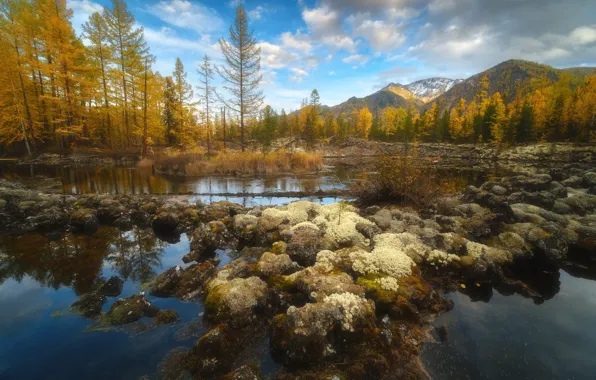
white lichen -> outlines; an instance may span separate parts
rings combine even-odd
[[[367,307],[367,301],[363,298],[351,293],[335,293],[337,294],[332,294],[324,298],[323,303],[326,303],[342,309],[341,318],[340,322],[343,330],[348,331],[354,331],[354,327],[353,325],[355,317],[363,314],[363,312]]]
[[[379,284],[380,286],[383,290],[392,291],[394,292],[398,290],[399,287],[398,282],[395,278],[391,277],[383,277],[375,280],[375,283]]]
[[[315,224],[311,222],[305,221],[307,222],[302,222],[297,224],[292,227],[291,228],[292,231],[295,231],[299,229],[305,228],[309,228],[314,230],[319,231],[319,227]]]

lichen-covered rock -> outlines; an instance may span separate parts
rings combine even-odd
[[[157,313],[156,318],[156,324],[159,325],[168,324],[172,324],[177,322],[179,318],[179,315],[177,311],[173,310],[161,310]]]
[[[253,322],[259,309],[264,307],[266,297],[267,285],[257,277],[252,277],[245,279],[237,278],[214,287],[210,289],[205,302],[205,316],[217,322],[227,322],[234,327],[240,327],[245,326]]]
[[[560,200],[572,209],[574,213],[582,216],[596,211],[596,196],[591,195],[587,194],[577,194]]]
[[[330,295],[337,293],[351,293],[360,296],[364,296],[364,289],[360,286],[355,284],[351,276],[343,272],[336,272],[330,273],[334,266],[329,267],[323,264],[324,260],[320,258],[323,256],[319,254],[319,261],[316,266],[307,268],[293,274],[284,277],[284,282],[291,285],[297,290],[305,295],[311,301],[320,301]],[[324,253],[329,251],[321,251]]]
[[[579,176],[572,176],[562,181],[562,185],[566,187],[576,188],[580,188],[581,187],[583,182],[583,178]]]
[[[525,175],[521,175],[512,177],[507,177],[503,178],[502,182],[509,186],[513,188],[520,189],[524,189],[527,191],[540,191],[547,190],[552,181],[552,177],[548,174],[529,174]]]
[[[211,262],[207,261],[206,262],[194,264],[184,270],[178,266],[169,269],[153,280],[150,286],[149,294],[159,297],[168,297],[175,296],[179,298],[187,300],[195,298],[204,291],[207,283],[214,277],[216,270],[215,266]]]
[[[390,210],[385,209],[381,209],[375,214],[369,217],[369,219],[373,221],[381,230],[386,231],[390,227],[392,219],[392,215],[390,211]]]
[[[217,249],[223,249],[235,245],[235,241],[224,224],[219,221],[212,221],[201,226],[193,231],[191,245],[190,244],[191,253],[184,258],[185,262],[189,262],[193,260],[199,260],[201,257],[210,255]]]
[[[508,263],[512,262],[512,254],[509,252],[502,249],[497,248],[488,246],[477,242],[468,241],[465,246],[466,250],[467,256],[472,257],[476,261],[482,260],[491,263],[502,265]]]
[[[530,245],[518,234],[514,232],[503,232],[496,237],[494,243],[495,246],[510,253],[513,260],[519,258],[523,258],[532,257],[532,250]]]
[[[504,228],[505,232],[513,232],[519,234],[527,242],[531,244],[533,248],[544,254],[545,257],[555,262],[563,259],[567,256],[568,248],[567,241],[561,230],[555,227],[551,230],[548,225],[543,225],[542,228],[531,223],[517,223],[512,225],[505,225]],[[549,228],[550,231],[546,231],[544,228]]]
[[[76,232],[93,233],[99,228],[99,222],[96,211],[92,209],[84,208],[79,208],[72,212],[70,219],[70,224]]]
[[[127,211],[126,207],[121,204],[120,201],[112,199],[104,199],[100,201],[98,210],[97,211],[97,216],[100,222],[106,224],[111,224],[126,213]]]
[[[245,365],[227,374],[220,377],[219,380],[259,380],[261,379],[258,368],[249,365]]]
[[[583,178],[582,185],[587,188],[594,186],[596,186],[596,172],[593,172],[592,171],[584,173]]]
[[[152,225],[153,230],[157,233],[165,235],[172,234],[176,229],[178,227],[179,221],[177,217],[174,213],[168,212],[162,212],[153,218]]]
[[[547,191],[535,192],[532,193],[524,191],[520,191],[512,194],[508,198],[508,202],[511,204],[521,203],[525,203],[542,207],[548,209],[552,209],[557,198],[555,195]]]
[[[210,290],[214,288],[219,285],[229,282],[233,279],[240,278],[246,278],[251,276],[251,268],[248,261],[244,258],[240,258],[235,260],[219,269],[215,276],[212,280],[207,283],[207,289]]]
[[[256,236],[257,231],[258,219],[256,216],[245,214],[239,214],[234,216],[233,222],[233,226],[234,232],[238,238],[242,241],[250,242],[254,240]]]
[[[220,221],[227,220],[232,217],[238,214],[246,214],[246,209],[239,205],[228,201],[223,201],[215,202],[203,207],[199,207],[199,213],[201,221],[207,223],[213,221]]]
[[[298,263],[293,262],[287,254],[281,254],[277,255],[270,252],[265,252],[257,262],[257,269],[260,275],[267,277],[274,275],[279,275],[288,274],[289,272],[297,270],[299,267]]]
[[[126,299],[119,299],[113,304],[109,312],[102,315],[101,320],[102,324],[117,325],[121,325],[135,322],[144,317],[155,317],[160,309],[154,306],[141,294],[132,296]]]
[[[219,374],[227,373],[231,368],[233,364],[239,344],[239,340],[233,330],[224,324],[220,324],[201,337],[187,355],[186,361],[189,371],[197,378],[214,378]]]
[[[272,323],[270,344],[273,356],[284,364],[292,366],[319,363],[332,357],[343,347],[352,341],[357,340],[370,329],[375,327],[375,310],[372,302],[351,293],[333,294],[324,298],[322,302],[311,303],[300,308],[290,307],[286,314],[281,314],[275,317]]]
[[[331,248],[328,240],[324,239],[323,234],[321,231],[310,228],[303,228],[292,232],[290,239],[287,245],[286,252],[292,260],[303,266],[312,266],[316,260],[316,254],[322,250]]]

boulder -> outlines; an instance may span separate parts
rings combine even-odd
[[[573,188],[581,188],[581,187],[583,183],[583,178],[579,176],[572,176],[561,182],[563,186]]]
[[[228,281],[214,287],[209,290],[205,303],[205,316],[208,318],[218,322],[226,322],[236,328],[246,326],[255,320],[257,311],[265,306],[267,286],[268,285],[257,277],[250,277],[246,279],[236,278]]]
[[[118,200],[108,199],[104,199],[100,201],[99,206],[97,212],[97,216],[100,222],[106,224],[111,224],[119,218],[126,213],[127,210]]]
[[[274,275],[282,275],[287,274],[298,269],[299,265],[291,260],[287,254],[279,254],[279,255],[269,252],[265,252],[260,258],[257,263],[257,269],[258,273],[262,276],[267,277]]]
[[[99,221],[97,217],[97,213],[95,210],[87,208],[80,208],[72,212],[70,219],[70,224],[75,232],[82,232],[91,234],[95,232],[99,227]]]
[[[245,214],[239,214],[234,216],[233,223],[233,229],[235,233],[239,240],[247,242],[251,242],[255,239],[257,232],[258,219],[256,216]]]
[[[583,177],[582,186],[588,188],[594,186],[596,186],[596,172],[591,171],[589,172],[584,173]]]
[[[132,296],[126,299],[119,299],[113,304],[109,312],[103,315],[101,319],[102,323],[112,325],[121,325],[135,322],[144,317],[155,317],[159,311],[159,308],[155,307],[148,301],[146,299],[143,294]]]
[[[152,223],[152,227],[156,234],[167,235],[174,233],[179,223],[178,217],[174,213],[168,212],[161,212],[154,217]]]
[[[240,342],[235,331],[225,324],[219,324],[200,338],[192,349],[188,352],[186,360],[187,366],[190,372],[197,378],[215,378],[219,375],[230,371],[236,357]]]
[[[101,286],[101,291],[105,296],[112,297],[116,297],[120,295],[122,291],[123,287],[124,281],[117,276],[113,276]]]
[[[191,251],[189,255],[185,256],[184,261],[187,262],[199,260],[201,257],[211,255],[217,249],[224,249],[235,245],[235,241],[224,224],[219,221],[212,221],[201,226],[194,230],[190,247]]]
[[[99,291],[94,291],[89,293],[83,294],[78,301],[74,302],[71,306],[72,311],[79,313],[85,317],[90,318],[94,318],[98,317],[101,313],[102,307],[107,300],[106,296]]]
[[[177,322],[179,318],[179,315],[177,311],[173,310],[161,310],[157,313],[156,318],[156,324],[159,325],[168,324],[172,324]]]
[[[272,354],[276,359],[289,366],[306,365],[312,365],[329,359],[354,341],[360,341],[370,328],[375,328],[375,312],[374,303],[351,293],[334,294],[325,298],[322,302],[310,303],[300,308],[291,307],[287,310],[287,314],[280,314],[272,320],[270,342]]]

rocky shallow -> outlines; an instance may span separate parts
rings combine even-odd
[[[462,195],[438,200],[433,207],[417,210],[394,206],[361,208],[342,202],[325,206],[300,200],[283,207],[248,209],[226,201],[207,205],[189,203],[187,199],[143,196],[74,196],[39,193],[5,182],[0,189],[0,229],[14,233],[70,231],[93,234],[102,223],[128,230],[134,226],[151,227],[163,240],[174,241],[184,232],[192,236],[191,249],[180,266],[172,267],[147,284],[146,292],[156,297],[174,297],[184,300],[201,300],[206,304],[203,318],[214,326],[191,350],[167,357],[171,378],[187,373],[196,378],[260,378],[249,354],[256,344],[268,344],[272,357],[283,366],[275,378],[425,378],[416,358],[432,317],[453,307],[443,293],[457,288],[473,297],[482,297],[486,288],[527,296],[540,303],[554,295],[535,283],[530,273],[564,265],[570,247],[588,256],[596,252],[596,171],[569,170],[511,177],[467,189]],[[117,326],[152,317],[156,324],[173,323],[179,319],[175,312],[157,309],[141,294],[116,301],[108,312],[100,313],[106,297],[118,297],[122,288],[121,280],[112,277],[74,303],[72,309],[102,325]],[[218,269],[216,251],[223,249],[237,249],[239,258]]]

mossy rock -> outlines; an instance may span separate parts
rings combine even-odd
[[[177,322],[179,318],[179,315],[177,311],[173,310],[161,310],[157,313],[156,318],[156,324],[159,325],[168,324],[172,324]]]
[[[120,299],[115,302],[108,313],[103,314],[100,320],[101,323],[107,325],[121,325],[135,322],[144,317],[154,317],[159,313],[159,308],[153,306],[150,302],[145,299],[144,295],[137,295],[124,299]]]

